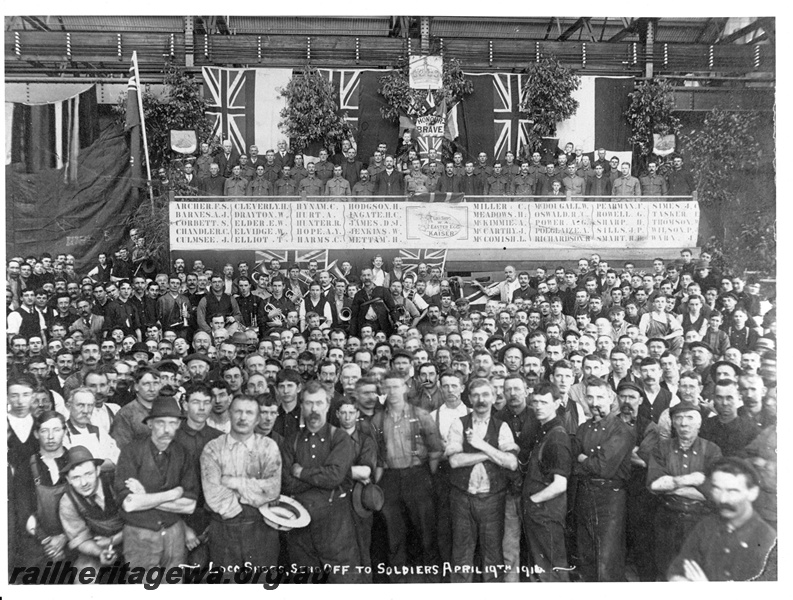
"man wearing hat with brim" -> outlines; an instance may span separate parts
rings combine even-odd
[[[660,440],[651,454],[648,468],[647,483],[650,491],[658,495],[661,500],[655,514],[655,556],[658,573],[664,574],[682,546],[686,536],[701,519],[711,511],[706,504],[705,473],[723,454],[717,445],[699,436],[702,419],[699,406],[690,402],[680,402],[669,409],[676,437]]]
[[[68,483],[65,494],[61,498],[59,506],[59,515],[70,547],[79,553],[74,565],[77,570],[89,567],[96,569],[112,564],[120,555],[124,524],[120,514],[120,506],[111,483],[100,477],[100,470],[103,460],[94,457],[88,449],[78,444],[69,449],[65,455],[66,463],[60,471],[65,477]]]
[[[206,443],[201,456],[201,477],[206,505],[213,512],[209,530],[209,558],[213,563],[241,568],[248,564],[264,568],[278,565],[279,537],[277,531],[264,522],[260,508],[279,498],[281,487],[281,454],[275,441],[254,431],[260,420],[260,406],[252,396],[238,395],[232,401],[229,410],[231,432],[220,436]]]
[[[147,364],[153,355],[148,349],[144,342],[136,342],[132,347],[128,353],[128,357],[132,358],[137,364]]]
[[[193,513],[198,495],[199,481],[195,466],[188,453],[182,446],[172,442],[184,417],[178,403],[172,397],[160,396],[154,400],[149,413],[143,420],[150,432],[149,438],[133,440],[122,448],[116,472],[115,487],[124,523],[124,554],[131,567],[153,568],[158,566],[167,569],[183,564],[187,558],[185,524],[180,515]]]
[[[209,375],[210,370],[214,363],[204,354],[194,353],[185,357],[183,362],[187,370],[187,374],[189,381],[194,382],[206,381]]]

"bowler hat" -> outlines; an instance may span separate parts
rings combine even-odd
[[[384,504],[384,492],[380,487],[373,483],[364,484],[360,482],[356,482],[353,491],[353,507],[356,513],[363,518],[368,517],[374,511],[380,511]]]
[[[171,417],[175,418],[186,419],[177,401],[171,396],[163,396],[161,395],[156,398],[149,413],[143,420],[145,424],[151,419],[163,417]]]
[[[742,369],[737,365],[729,361],[725,360],[720,360],[711,365],[709,372],[711,379],[715,382],[716,371],[718,367],[722,366],[726,366],[730,367],[733,371],[736,379],[743,374]]]
[[[711,347],[711,346],[704,342],[700,341],[694,341],[689,344],[688,347],[691,350],[698,347],[702,348],[706,350],[712,354],[714,353],[712,348]]]
[[[65,454],[66,464],[59,470],[60,474],[65,474],[75,467],[86,462],[91,461],[97,466],[102,466],[104,459],[94,458],[91,452],[85,447],[81,445],[76,445],[67,450]]]
[[[145,343],[141,342],[136,342],[131,348],[128,354],[131,356],[139,352],[145,352],[150,360],[153,355],[147,347]]]

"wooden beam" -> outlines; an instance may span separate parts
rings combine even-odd
[[[596,38],[591,25],[591,17],[584,17],[584,26],[588,34],[590,41],[594,43],[596,42]]]
[[[618,32],[610,38],[609,38],[608,42],[616,42],[620,41],[627,36],[634,33],[635,27],[635,21],[631,19],[629,22],[627,18],[622,18],[623,25],[623,29]]]
[[[720,40],[718,43],[723,44],[730,44],[754,31],[762,26],[762,21],[759,19],[733,32]]]
[[[586,24],[588,23],[589,19],[588,17],[580,17],[570,26],[563,32],[558,36],[557,41],[565,41],[569,39],[573,34]]]

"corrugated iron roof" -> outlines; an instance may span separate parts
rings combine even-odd
[[[390,17],[267,17],[245,16],[231,16],[226,19],[231,33],[309,35],[327,35],[332,34],[362,36],[369,35],[388,35],[390,28]]]

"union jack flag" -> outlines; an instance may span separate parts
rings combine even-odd
[[[507,150],[512,150],[517,156],[522,148],[529,140],[528,134],[531,122],[520,114],[520,107],[524,96],[522,90],[524,80],[522,75],[512,74],[493,74],[494,96],[494,117],[495,143],[493,155],[493,159],[504,159]]]
[[[231,140],[236,150],[241,153],[246,152],[246,136],[248,138],[246,106],[246,85],[248,77],[248,71],[240,69],[229,69],[209,67],[203,67],[203,75],[208,106],[205,115],[212,120],[212,136],[218,136],[220,140],[227,139]]]
[[[359,100],[361,76],[361,70],[340,70],[320,69],[321,74],[330,81],[338,95],[339,113],[342,114],[346,113],[346,121],[357,128],[358,123],[360,104]]]
[[[436,266],[440,268],[442,272],[444,271],[447,251],[443,249],[400,249],[398,254],[403,260],[403,267],[406,272],[415,271],[420,263],[425,263],[429,269]]]

